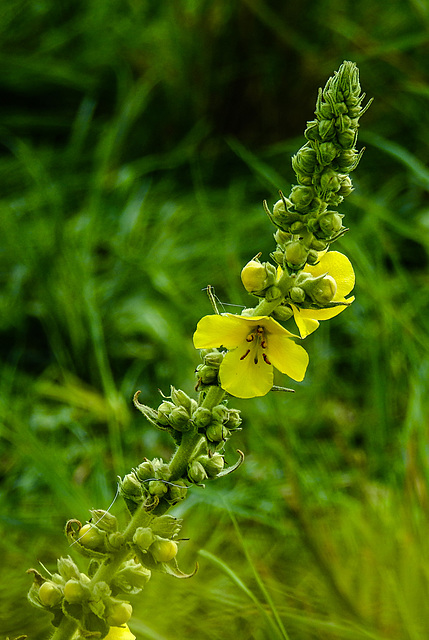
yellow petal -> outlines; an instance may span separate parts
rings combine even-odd
[[[253,353],[249,353],[244,359],[240,359],[245,351],[243,347],[228,352],[225,356],[219,370],[219,375],[222,388],[232,395],[241,398],[251,398],[265,395],[273,387],[273,368],[264,361],[260,356],[256,365],[254,361]]]
[[[317,320],[324,320],[332,318],[338,315],[347,308],[348,305],[342,305],[326,309],[316,309],[318,310],[310,309],[305,309],[301,310],[301,314],[308,315],[306,316]],[[350,304],[355,299],[353,295],[352,297],[343,300]],[[335,298],[334,300],[338,302]]]
[[[315,318],[313,312],[315,310],[310,310],[300,309],[293,304],[290,304],[293,311],[294,319],[296,323],[300,333],[301,338],[305,338],[317,329],[320,323]]]
[[[249,332],[249,326],[245,323],[240,322],[241,316],[227,315],[211,315],[203,317],[198,323],[193,338],[195,348],[207,348],[223,346],[228,349],[233,349],[244,341]]]
[[[126,624],[121,627],[111,627],[108,634],[104,640],[136,640],[136,636],[134,636]]]
[[[269,360],[275,368],[297,381],[302,381],[304,377],[309,360],[308,354],[305,349],[291,340],[280,335],[273,334],[267,337],[267,347],[266,352]]]
[[[321,256],[319,263],[313,266],[309,265],[305,267],[304,271],[310,273],[315,277],[327,273],[335,279],[337,286],[337,291],[333,301],[341,300],[352,291],[355,283],[355,274],[351,262],[345,255],[335,251],[329,251]]]
[[[254,316],[250,317],[231,314],[225,314],[221,315],[211,315],[203,317],[198,323],[193,338],[195,348],[207,348],[223,346],[230,350],[236,348],[239,344],[243,343],[253,327],[259,325],[263,326],[267,334],[276,333],[292,337],[297,337],[283,327],[271,317],[263,316]]]
[[[274,334],[281,335],[284,337],[299,337],[292,333],[287,330],[275,320],[271,317],[263,316],[257,316],[250,319],[257,321],[253,324],[263,326],[266,335],[270,335]]]

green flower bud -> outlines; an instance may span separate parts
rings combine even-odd
[[[120,488],[121,494],[126,497],[135,498],[140,498],[142,495],[142,488],[140,483],[135,473],[132,472],[126,475],[120,482]]]
[[[212,410],[212,415],[213,419],[221,422],[225,422],[228,418],[229,409],[228,411],[228,409],[225,405],[221,404],[220,405],[216,405]]]
[[[308,120],[306,129],[304,133],[304,134],[308,141],[315,140],[319,140],[320,138],[319,127],[319,121],[317,120],[312,120],[314,121],[309,121]]]
[[[292,234],[299,234],[304,228],[305,230],[305,224],[300,221],[297,221],[290,225],[290,230]],[[288,234],[289,236],[288,240],[290,240],[290,234]]]
[[[280,289],[276,286],[272,286],[268,288],[268,289],[265,293],[265,298],[267,302],[270,302],[278,299],[282,297],[282,293]]]
[[[331,119],[321,120],[318,128],[319,136],[322,141],[329,140],[333,138],[335,133],[335,120]]]
[[[297,178],[300,185],[306,186],[310,186],[314,183],[313,182],[312,176],[307,176],[306,174],[300,173],[301,174],[297,174]]]
[[[311,242],[310,247],[318,252],[323,251],[326,249],[327,245],[326,241],[317,239],[318,238],[314,238]]]
[[[207,427],[210,423],[212,419],[212,415],[210,410],[204,407],[198,407],[195,411],[192,417],[194,423],[197,427],[199,429]]]
[[[345,198],[338,193],[331,192],[327,192],[326,197],[327,203],[331,206],[338,206],[344,199]]]
[[[286,321],[290,319],[292,317],[293,313],[292,309],[288,306],[284,305],[280,305],[274,310],[272,315],[277,319],[281,321]]]
[[[113,605],[109,610],[107,618],[107,623],[112,627],[119,627],[125,625],[131,617],[132,613],[132,607],[130,603],[125,602],[121,602]]]
[[[44,607],[48,607],[50,608],[54,607],[60,603],[63,597],[62,591],[60,587],[52,582],[53,581],[48,580],[41,585],[39,589],[38,594],[40,602]]]
[[[332,168],[326,168],[320,175],[320,185],[324,192],[329,190],[336,192],[340,189],[341,183],[338,175]]]
[[[156,496],[160,498],[166,494],[168,490],[168,486],[163,482],[159,480],[155,480],[148,483],[148,485],[149,493]]]
[[[172,427],[179,431],[188,431],[191,427],[190,420],[190,416],[186,409],[182,405],[174,408],[171,412],[169,416],[169,422]]]
[[[142,551],[146,551],[154,541],[155,537],[151,529],[147,527],[138,527],[135,532],[133,537],[133,541],[136,546]]]
[[[170,561],[177,555],[178,547],[177,543],[171,540],[165,539],[160,538],[153,543],[149,549],[149,550],[153,557],[157,562],[165,563]]]
[[[355,149],[348,149],[341,152],[339,156],[337,157],[336,164],[341,172],[345,174],[349,173],[354,170],[357,166],[359,162],[363,152],[358,153]]]
[[[270,216],[272,222],[283,230],[287,231],[291,223],[295,222],[300,216],[294,212],[288,210],[285,206],[285,201],[287,206],[293,208],[294,206],[290,200],[284,199],[286,200],[281,199],[275,203],[273,208],[273,212]]]
[[[266,285],[267,279],[267,275],[265,267],[263,264],[256,260],[250,260],[241,271],[241,278],[244,288],[251,293],[263,289]]]
[[[224,424],[228,429],[229,430],[233,430],[238,429],[242,422],[240,411],[236,409],[228,409],[228,415],[227,419],[224,423]]]
[[[162,460],[164,459],[158,458],[154,458],[152,462],[154,466],[155,476],[158,479],[168,480],[170,476],[170,472],[169,465]]]
[[[102,509],[92,509],[90,511],[94,524],[96,524],[99,529],[106,532],[112,532],[116,531],[118,527],[118,523],[117,519],[114,515],[107,511]]]
[[[297,175],[303,173],[311,176],[314,171],[316,162],[317,160],[316,153],[312,147],[307,143],[292,157],[292,165],[293,169]]]
[[[290,298],[293,302],[300,303],[304,301],[305,297],[305,291],[300,287],[295,286],[290,289],[289,294]]]
[[[343,132],[351,127],[351,118],[345,114],[341,114],[336,118],[335,123],[336,130],[342,133]]]
[[[327,213],[322,216],[317,220],[321,230],[326,237],[330,237],[335,234],[339,232],[342,227],[342,215],[332,211],[328,211]]]
[[[323,306],[331,302],[335,295],[337,290],[337,285],[335,280],[329,275],[325,275],[322,279],[318,279],[314,284],[315,285],[307,290],[309,294],[315,302]]]
[[[315,195],[313,187],[300,185],[295,185],[292,189],[290,196],[290,200],[298,211],[305,211],[308,207],[313,199]]]
[[[169,491],[167,499],[169,503],[173,505],[185,499],[187,492],[187,486],[183,480],[176,480],[173,485],[169,485]]]
[[[190,415],[192,408],[192,401],[190,397],[183,391],[179,389],[175,389],[172,385],[171,388],[171,396],[172,400],[176,406],[185,408]]]
[[[337,147],[331,142],[324,142],[319,145],[318,150],[318,157],[320,164],[325,166],[330,164],[336,157],[338,153]]]
[[[219,472],[223,470],[225,462],[224,463],[224,458],[220,453],[215,452],[210,456],[200,456],[197,461],[202,465],[205,470],[207,475],[212,478],[216,477],[219,473]]]
[[[326,210],[327,206],[325,201],[318,197],[315,197],[311,203],[311,205],[308,209],[309,213],[316,214],[320,214],[324,212]]]
[[[64,596],[65,600],[71,604],[76,604],[88,599],[89,591],[86,585],[89,585],[90,579],[83,573],[79,580],[71,579],[67,581],[64,587]]]
[[[299,241],[292,241],[286,245],[284,254],[285,260],[289,267],[293,269],[297,269],[302,267],[305,263],[307,259],[308,253],[308,249]]]
[[[270,254],[270,256],[276,263],[278,265],[282,267],[284,266],[284,253],[282,250],[278,249]]]
[[[338,192],[338,193],[344,197],[350,195],[353,190],[352,182],[349,176],[344,176],[341,180],[340,184],[340,188]]]
[[[66,581],[70,579],[70,578],[74,578],[79,579],[80,575],[80,572],[77,566],[70,556],[69,556],[59,558],[57,562],[58,570],[62,578]]]
[[[346,129],[346,130],[337,134],[337,139],[340,146],[344,149],[350,149],[354,147],[357,135],[356,130],[350,129]]]
[[[356,102],[356,105],[350,107],[348,111],[349,116],[353,119],[358,119],[361,114],[362,109]]]
[[[130,586],[136,589],[143,589],[151,577],[151,572],[148,568],[144,567],[133,559],[132,559],[125,562],[117,572],[112,583],[122,591],[128,590]]]
[[[201,484],[208,477],[206,472],[204,468],[201,463],[196,460],[192,460],[188,465],[187,471],[187,475],[190,481],[196,484]]]
[[[332,118],[334,114],[333,112],[330,104],[324,102],[324,103],[319,104],[316,109],[316,110],[317,117],[318,115],[320,119],[332,119]]]
[[[282,245],[283,245],[288,242],[291,238],[291,234],[280,229],[279,230],[278,228],[274,234],[274,238],[277,244]],[[303,227],[302,223],[298,222],[294,222],[291,226],[291,230],[294,225],[298,225],[299,224]]]
[[[118,531],[116,531],[109,534],[107,540],[106,546],[107,546],[109,551],[112,550],[117,550],[121,548],[124,544],[124,534]]]
[[[216,367],[204,365],[198,365],[196,372],[198,377],[202,383],[208,385],[217,383],[217,380],[219,371],[219,367]]]
[[[220,442],[224,441],[228,438],[230,434],[228,429],[224,427],[221,422],[213,422],[209,426],[206,431],[206,435],[207,439],[211,442]]]
[[[139,481],[142,482],[146,480],[155,476],[155,472],[154,467],[151,461],[147,460],[142,463],[135,469],[135,473]]]
[[[159,405],[158,410],[158,419],[159,423],[165,426],[169,424],[169,417],[172,410],[176,407],[173,403],[168,401],[164,401]]]
[[[224,354],[218,350],[217,349],[213,349],[205,353],[203,352],[204,363],[209,366],[214,367],[219,367],[223,360]]]
[[[318,252],[313,249],[312,249],[310,250],[309,250],[307,258],[307,263],[311,265],[314,265],[318,263],[319,259],[319,257]]]
[[[88,523],[83,526],[79,531],[78,536],[78,540],[81,545],[90,549],[99,551],[103,551],[105,547],[105,542],[106,536],[105,532],[100,531],[97,527],[93,525]]]

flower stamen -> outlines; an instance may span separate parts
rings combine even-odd
[[[248,349],[244,355],[240,357],[240,360],[244,360],[246,356],[250,353],[250,349]]]

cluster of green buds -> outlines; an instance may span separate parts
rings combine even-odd
[[[315,113],[315,119],[307,123],[305,134],[307,141],[292,159],[292,165],[299,183],[293,186],[287,199],[282,193],[271,214],[266,202],[264,207],[271,220],[283,233],[272,256],[276,263],[292,272],[302,269],[306,263],[313,264],[317,257],[317,252],[325,249],[348,230],[342,224],[343,215],[334,210],[353,189],[349,173],[356,168],[364,151],[357,152],[356,144],[359,119],[370,105],[371,101],[362,106],[365,96],[361,91],[358,69],[354,63],[345,61],[319,92]]]
[[[184,480],[178,479],[173,482],[169,481],[171,475],[169,465],[159,458],[155,458],[152,460],[145,459],[138,467],[134,469],[119,482],[120,492],[132,514],[137,508],[145,502],[156,506],[161,502],[166,506],[172,506],[185,499],[187,492],[187,485]]]
[[[92,579],[99,564],[95,558],[90,564],[88,574],[81,572],[69,555],[58,560],[57,565],[58,571],[46,577],[33,568],[27,571],[33,574],[34,580],[28,596],[31,603],[37,607],[48,611],[54,615],[53,625],[57,627],[63,616],[75,621],[86,634],[105,636],[111,627],[120,627],[126,624],[132,615],[132,606],[128,601],[123,599],[122,594],[138,594],[150,578],[151,571],[134,559],[128,560],[121,565],[113,581],[108,586],[107,582]],[[84,552],[97,553],[92,548],[94,538],[88,547],[84,547],[83,540],[86,533],[81,534],[84,527],[76,528],[76,521],[67,526],[81,537],[80,547]]]
[[[185,574],[181,572],[177,564],[176,558],[179,540],[178,535],[181,529],[182,520],[166,514],[159,516],[154,516],[152,513],[141,526],[137,528],[133,536],[132,545],[137,558],[142,564],[149,569],[163,572],[178,577],[189,577],[194,574]]]
[[[215,348],[213,349],[205,349],[201,350],[201,354],[203,362],[197,366],[196,370],[197,382],[195,389],[198,391],[203,391],[212,385],[218,385],[218,380],[219,368],[223,360],[224,355],[222,351]]]
[[[177,442],[181,442],[181,434],[191,432],[201,434],[206,440],[210,450],[222,450],[231,433],[239,429],[242,421],[239,410],[229,408],[223,403],[210,408],[204,406],[188,396],[184,391],[171,387],[170,401],[166,397],[156,411],[139,403],[137,393],[134,400],[135,406],[153,423],[160,428],[172,432],[176,431],[175,438]],[[169,481],[169,466],[158,461],[154,463],[145,462],[139,468],[144,467],[145,474],[135,470],[139,482],[146,482],[154,478],[160,481]],[[202,370],[205,376],[204,367],[211,367],[216,373],[210,383],[206,382],[204,387],[217,386],[218,367],[223,358],[223,352],[214,350],[204,356],[205,362],[197,372],[198,380]],[[218,363],[216,367],[206,364],[207,358],[213,357]],[[205,392],[201,389],[201,398],[205,398]],[[160,493],[168,493],[164,491]]]

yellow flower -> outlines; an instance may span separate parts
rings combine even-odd
[[[354,296],[346,298],[353,288],[355,283],[355,276],[353,268],[348,258],[339,252],[335,251],[329,251],[321,256],[320,261],[314,266],[307,265],[302,272],[309,273],[315,277],[328,273],[335,281],[337,287],[332,302],[347,303],[343,305],[324,309],[301,309],[292,303],[289,305],[292,309],[295,321],[298,327],[301,338],[304,338],[317,329],[319,325],[319,321],[329,319],[336,316],[347,308],[347,305],[354,301]]]
[[[136,640],[136,636],[134,636],[126,624],[120,627],[111,627],[108,634],[104,640]]]
[[[273,366],[295,380],[301,381],[304,377],[308,362],[308,353],[290,339],[295,336],[270,317],[264,316],[247,317],[230,314],[204,316],[199,322],[194,337],[195,348],[210,348],[224,346],[228,351],[220,366],[219,375],[222,388],[232,395],[242,398],[248,398],[266,395],[273,385]]]

